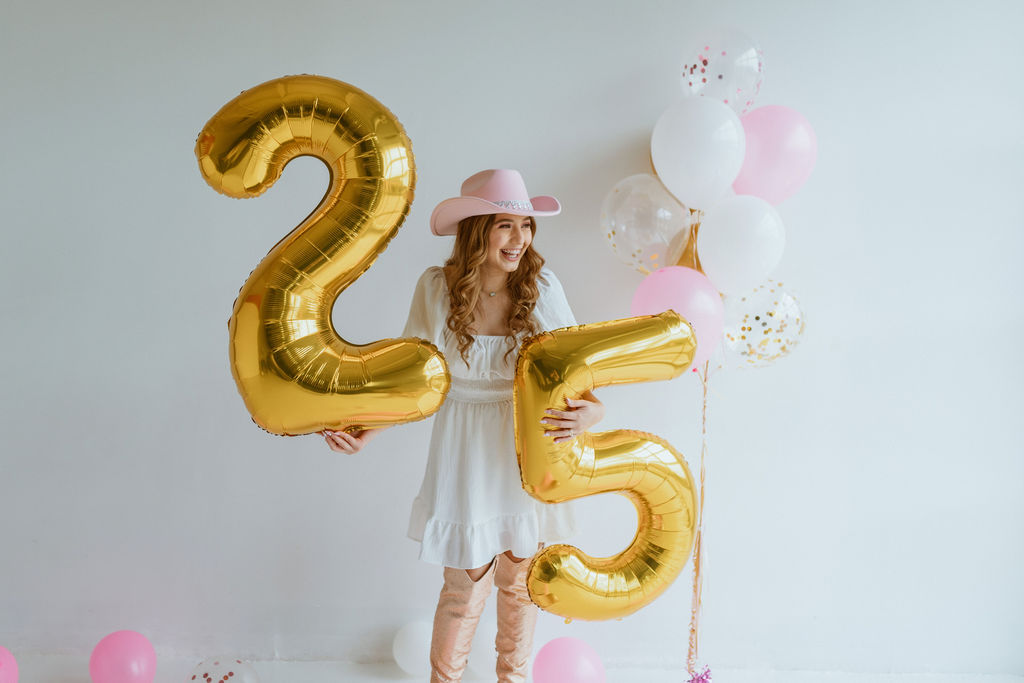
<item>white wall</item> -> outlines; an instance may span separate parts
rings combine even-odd
[[[0,643],[15,651],[88,651],[102,635],[122,627],[144,631],[162,652],[371,660],[387,656],[393,631],[407,620],[431,615],[441,570],[416,561],[417,546],[403,537],[410,502],[419,485],[429,422],[390,430],[359,458],[333,455],[318,438],[272,438],[251,425],[228,371],[225,323],[235,294],[253,266],[321,197],[327,174],[316,160],[298,159],[268,195],[249,201],[227,200],[203,184],[191,151],[201,125],[240,90],[284,74],[318,72],[370,91],[398,115],[414,143],[419,182],[411,216],[390,248],[338,304],[334,319],[354,342],[398,334],[417,274],[444,257],[450,244],[427,233],[429,211],[480,167],[520,167],[534,192],[558,195],[565,213],[542,222],[538,243],[584,322],[622,317],[641,276],[618,262],[595,227],[600,201],[619,178],[647,170],[647,140],[656,117],[679,94],[674,75],[687,32],[727,24],[759,38],[769,69],[759,104],[784,104],[802,111],[817,129],[821,159],[805,189],[780,207],[790,238],[779,276],[799,294],[809,323],[795,355],[764,371],[719,373],[712,385],[707,580],[702,658],[719,667],[1024,673],[1024,462],[1021,445],[1022,230],[1021,29],[1024,7],[1018,2],[754,2],[442,2],[245,2],[6,3],[0,33],[3,151],[0,160],[4,245],[0,255],[0,386]],[[682,663],[686,647],[690,579],[684,575],[662,599],[623,622],[565,624],[547,615],[537,641],[574,634],[598,646],[608,662]],[[699,450],[699,391],[693,379],[604,390],[608,427],[629,426],[663,434],[696,461]],[[628,502],[588,500],[581,548],[612,553],[628,541],[635,521]]]

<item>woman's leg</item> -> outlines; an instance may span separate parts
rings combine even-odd
[[[532,649],[533,636],[538,610],[530,598],[526,586],[526,577],[530,563],[524,558],[519,558],[508,551],[498,557],[494,580],[498,588],[497,616],[498,626],[496,641],[497,657],[496,670],[499,683],[520,683],[526,680],[526,674]]]
[[[489,564],[473,570],[444,568],[444,581],[435,614],[431,647],[431,683],[457,683],[461,680],[468,658],[473,637],[487,598],[493,588],[495,560]]]

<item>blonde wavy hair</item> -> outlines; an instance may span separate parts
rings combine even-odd
[[[445,264],[453,274],[449,287],[450,306],[446,324],[456,337],[458,349],[468,367],[468,351],[475,339],[469,328],[473,321],[473,313],[482,292],[480,270],[486,259],[490,233],[495,221],[495,215],[469,216],[458,223],[455,241],[451,255]],[[510,333],[506,335],[509,345],[505,358],[516,348],[516,335],[523,331],[533,335],[539,331],[531,316],[539,295],[537,278],[545,261],[531,244],[521,256],[518,268],[508,276],[507,286],[512,303],[508,320]],[[531,233],[536,234],[536,220],[531,217]]]

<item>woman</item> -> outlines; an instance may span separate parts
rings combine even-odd
[[[432,682],[447,683],[461,680],[475,629],[492,585],[498,585],[497,673],[499,682],[525,681],[537,611],[526,590],[527,558],[546,542],[561,540],[573,533],[570,507],[540,503],[523,491],[515,452],[512,393],[516,353],[525,335],[576,324],[560,284],[532,245],[537,217],[560,213],[559,201],[549,196],[530,197],[517,170],[487,170],[464,181],[460,196],[440,202],[430,217],[434,235],[456,235],[452,254],[443,268],[431,266],[419,279],[403,336],[429,339],[445,353],[452,379],[450,391],[434,422],[425,477],[412,509],[409,537],[421,541],[420,559],[444,565],[444,583],[435,615],[431,652]],[[588,429],[603,417],[603,405],[590,393],[548,410],[543,422],[554,441],[568,440]],[[356,453],[381,430],[324,433],[328,444],[335,452]]]

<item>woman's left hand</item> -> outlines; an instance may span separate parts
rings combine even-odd
[[[554,426],[557,428],[546,430],[545,436],[552,437],[556,443],[570,440],[581,434],[604,418],[604,405],[589,392],[588,398],[574,399],[570,398],[566,399],[569,409],[565,410],[548,409],[541,423],[547,426]]]

